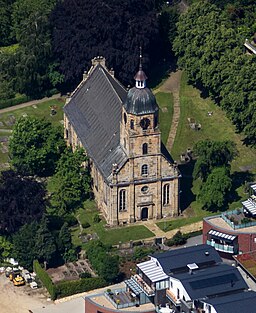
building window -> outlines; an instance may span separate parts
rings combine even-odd
[[[158,124],[158,117],[156,114],[154,117],[154,128],[156,128]]]
[[[180,291],[177,287],[177,299],[180,299]]]
[[[148,166],[149,165],[146,164],[142,165],[141,171],[141,175],[143,176],[148,175]]]
[[[125,112],[124,114],[124,122],[126,125],[127,121],[127,116]]]
[[[169,184],[165,184],[163,188],[163,205],[165,205],[169,204],[170,200],[169,202],[170,196],[170,186]]]
[[[120,189],[119,196],[119,211],[125,211],[126,209],[126,192],[123,188],[121,191]]]
[[[147,143],[143,143],[142,148],[142,154],[144,155],[148,154],[148,144]]]
[[[148,186],[144,186],[141,188],[141,192],[144,194],[146,194],[148,192],[149,188]]]
[[[170,281],[170,288],[173,288],[173,283],[174,282]]]
[[[124,147],[126,150],[126,139],[124,137]]]
[[[134,120],[130,120],[130,127],[133,131],[134,127]]]

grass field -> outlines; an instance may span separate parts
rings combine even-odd
[[[237,158],[232,163],[232,171],[243,171],[247,169],[256,174],[256,150],[245,146],[242,141],[243,137],[235,132],[235,128],[225,114],[225,112],[218,107],[209,99],[204,99],[200,96],[200,92],[195,88],[187,84],[186,76],[183,72],[181,83],[180,96],[180,101],[181,113],[177,133],[171,153],[174,159],[179,160],[179,156],[189,148],[193,148],[194,144],[198,141],[207,139],[218,140],[231,140],[236,143],[239,154]],[[189,125],[188,118],[193,118],[196,122],[201,124],[201,130],[192,130]],[[208,116],[208,112],[212,112],[212,116]]]
[[[171,127],[171,123],[173,115],[173,97],[171,93],[169,93],[159,92],[155,94],[157,102],[158,103],[160,107],[159,114],[159,118],[161,134],[162,140],[164,144],[166,144],[168,139],[169,132]]]
[[[96,208],[94,201],[86,201],[84,204],[84,208],[79,209],[76,214],[76,215],[81,223],[88,222],[91,226],[82,232],[88,234],[97,233],[98,237],[103,243],[108,244],[114,245],[120,242],[128,242],[131,240],[136,240],[148,238],[155,235],[144,226],[140,225],[136,226],[129,226],[120,228],[108,229],[108,230],[104,228],[105,223],[103,220],[98,223],[93,222],[94,215],[100,212]],[[73,243],[77,245],[81,245],[81,241],[78,237],[79,233],[79,229],[75,228],[72,233]]]

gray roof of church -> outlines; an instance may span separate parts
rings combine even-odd
[[[115,163],[120,167],[127,161],[127,156],[120,144],[120,125],[122,104],[125,100],[127,95],[126,89],[101,65],[97,64],[93,69],[88,78],[77,89],[72,96],[69,102],[64,106],[64,111],[69,121],[72,125],[79,139],[86,150],[89,156],[94,162],[105,179],[108,180],[112,172],[112,165]]]
[[[150,114],[154,113],[158,111],[158,106],[155,97],[149,88],[144,88],[138,89],[140,88],[132,87],[128,92],[126,102],[125,100],[124,106],[127,112],[131,114],[138,115]]]
[[[228,313],[226,312],[239,313],[243,312],[250,313],[255,313],[256,303],[256,293],[253,291],[245,291],[237,293],[232,293],[232,294],[220,297],[216,297],[209,299],[204,300],[204,302],[212,305],[218,313]]]

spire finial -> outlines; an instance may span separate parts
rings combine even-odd
[[[140,53],[139,58],[140,59],[139,66],[139,70],[142,70],[142,48],[141,45],[139,49],[140,49]]]

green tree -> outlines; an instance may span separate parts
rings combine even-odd
[[[48,67],[52,59],[51,44],[51,32],[49,22],[49,16],[56,3],[55,0],[18,0],[14,2],[12,15],[13,29],[16,39],[19,44],[19,48],[16,55],[16,59],[17,65],[15,69],[16,71],[17,81],[16,86],[20,92],[37,98],[41,96],[45,89],[50,88],[50,84],[48,74]]]
[[[90,67],[90,63],[92,58],[98,55],[102,55],[106,58],[109,67],[114,67],[117,76],[125,83],[131,83],[135,72],[138,67],[139,46],[143,46],[143,53],[145,61],[151,60],[151,66],[154,61],[159,60],[159,55],[163,53],[162,45],[159,34],[157,10],[159,10],[160,1],[149,1],[125,0],[121,2],[117,0],[112,0],[105,2],[98,0],[88,0],[90,1],[77,0],[75,3],[71,0],[66,0],[58,2],[51,16],[53,31],[53,39],[52,44],[55,55],[60,65],[59,70],[65,77],[65,82],[70,84],[75,85],[79,82],[84,69]]]
[[[0,236],[0,261],[4,261],[3,260],[12,256],[14,255],[12,253],[13,249],[13,244],[8,240],[6,236]]]
[[[38,229],[38,224],[35,222],[31,222],[33,223],[23,225],[13,236],[13,255],[15,259],[19,261],[19,264],[26,268],[30,270],[32,270],[33,261],[36,259],[37,253],[36,240],[35,235]]]
[[[53,192],[51,202],[53,206],[57,209],[58,214],[62,215],[69,212],[73,210],[82,203],[85,198],[89,197],[91,191],[90,186],[91,178],[90,178],[88,166],[84,166],[87,160],[83,149],[77,149],[74,153],[70,150],[68,150],[63,154],[58,163],[56,174],[52,177]]]
[[[0,3],[0,46],[6,46],[12,43],[13,37],[12,39],[11,28],[11,15],[12,5],[14,1],[12,0],[1,0]]]
[[[228,166],[233,159],[237,156],[237,150],[234,142],[230,141],[217,141],[206,140],[197,142],[194,148],[194,151],[197,157],[198,157],[194,168],[193,175],[195,179],[200,177],[204,182],[210,173],[215,167]]]
[[[11,162],[18,172],[24,175],[29,175],[48,176],[53,174],[58,160],[65,147],[63,136],[61,129],[53,126],[45,120],[33,117],[21,117],[14,126],[13,133],[10,143],[10,152]]]
[[[218,167],[213,169],[211,173],[208,177],[205,183],[202,184],[200,191],[197,198],[202,204],[204,209],[210,210],[215,212],[216,211],[223,208],[226,203],[228,198],[228,194],[231,190],[232,186],[232,181],[230,177],[230,170],[226,167]]]
[[[34,220],[40,219],[45,209],[45,200],[46,192],[43,185],[30,178],[22,177],[12,170],[0,172],[0,213],[1,217],[0,222],[0,232],[9,234],[15,232],[23,225],[27,223],[30,223]]]
[[[48,265],[54,263],[54,256],[55,258],[57,252],[57,248],[55,242],[55,240],[49,229],[48,225],[49,223],[48,218],[44,215],[41,220],[37,232],[36,231],[35,242],[36,252],[38,260],[42,262],[46,261]]]

